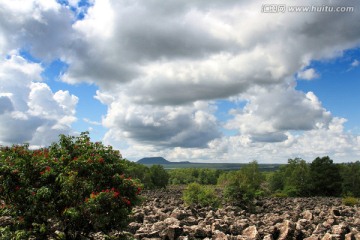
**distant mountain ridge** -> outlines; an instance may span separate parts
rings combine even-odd
[[[171,164],[171,162],[167,160],[162,157],[146,157],[144,158],[143,158],[137,161],[137,163],[144,164]]]
[[[169,161],[162,157],[146,157],[137,161],[137,163],[144,164],[161,164],[159,165],[166,164],[186,164],[190,163],[189,161],[173,162]]]
[[[246,163],[213,163],[195,162],[183,161],[177,162],[173,162],[169,161],[162,157],[146,157],[137,161],[137,163],[145,165],[151,167],[149,166],[156,165],[161,165],[166,169],[190,168],[199,168],[227,170],[237,170],[246,165],[248,164]],[[260,171],[274,171],[278,169],[282,164],[259,164],[259,167]]]

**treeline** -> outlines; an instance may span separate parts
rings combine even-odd
[[[254,161],[246,165],[239,170],[235,171],[229,171],[210,169],[187,168],[166,170],[160,165],[154,165],[150,167],[130,161],[126,161],[126,173],[131,176],[140,180],[146,189],[160,188],[164,188],[168,185],[187,185],[191,183],[197,183],[203,185],[217,185],[226,190],[233,189],[229,192],[237,193],[233,190],[237,189],[245,197],[267,195],[297,197],[322,196],[349,196],[360,197],[360,162],[335,164],[328,156],[315,158],[310,164],[301,158],[289,159],[287,164],[282,165],[279,169],[273,172],[261,172],[258,163]]]
[[[224,172],[223,170],[207,169],[191,168],[179,168],[181,169],[177,169],[169,170],[169,184],[177,185],[181,184],[197,183],[205,185],[216,185],[221,174],[225,173]]]
[[[318,157],[309,164],[305,160],[298,158],[288,160],[288,164],[283,166],[269,178],[269,183],[271,192],[288,196],[349,196],[360,197],[360,162],[336,164],[327,156],[322,158]]]
[[[258,164],[255,160],[237,171],[227,171],[208,169],[175,169],[169,171],[169,184],[182,184],[197,183],[205,185],[215,185],[217,184],[223,188],[227,187],[238,188],[249,195],[268,195],[296,197],[323,196],[349,196],[360,197],[360,162],[336,164],[327,156],[321,158],[319,157],[308,163],[304,160],[299,158],[289,159],[287,164],[282,165],[279,169],[273,172],[260,172]]]

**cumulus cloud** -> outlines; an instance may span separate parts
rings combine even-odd
[[[297,77],[300,79],[305,80],[311,80],[319,77],[320,76],[316,71],[315,69],[311,68],[307,69],[301,71],[297,73]]]
[[[216,119],[211,112],[211,107],[204,103],[196,102],[188,106],[152,106],[131,104],[130,99],[124,97],[111,103],[106,117],[103,124],[110,129],[118,129],[119,138],[126,138],[136,140],[140,142],[151,144],[156,143],[157,146],[168,147],[206,147],[208,142],[220,136]]]
[[[62,80],[72,83],[85,80],[98,84],[104,89],[114,89],[114,95],[118,90],[113,84],[121,84],[120,88],[128,95],[137,98],[138,102],[167,105],[180,104],[195,101],[229,97],[245,91],[253,84],[263,85],[277,84],[285,78],[306,67],[312,59],[330,58],[339,54],[344,50],[358,44],[360,32],[353,27],[354,21],[358,16],[344,14],[335,16],[328,14],[308,14],[306,18],[291,13],[275,15],[260,13],[262,1],[254,1],[248,4],[242,2],[230,1],[219,3],[199,1],[192,3],[177,1],[159,5],[157,1],[142,1],[136,2],[107,0],[95,2],[84,19],[75,23],[73,27],[79,36],[79,43],[75,45],[73,54],[67,56],[66,60],[70,65],[69,71]],[[302,73],[305,79],[317,77],[315,70],[308,70]],[[334,37],[334,30],[343,32]],[[271,38],[267,37],[271,32]]]
[[[235,118],[228,121],[225,125],[226,128],[233,129],[238,129],[241,134],[250,135],[253,141],[268,142],[284,142],[287,138],[285,131],[294,130],[307,130],[323,128],[327,128],[332,118],[331,114],[322,107],[320,101],[311,91],[306,94],[295,90],[291,87],[286,88],[282,87],[275,87],[277,88],[263,89],[256,88],[242,97],[250,100],[245,107],[239,111],[235,109],[231,110]]]
[[[289,154],[308,147],[311,134],[322,136],[333,136],[334,128],[340,128],[344,124],[324,108],[314,92],[303,93],[295,89],[297,79],[309,80],[321,77],[317,71],[310,67],[313,60],[331,59],[340,56],[345,50],[358,46],[360,42],[360,30],[355,24],[360,21],[360,14],[306,13],[306,17],[301,13],[267,14],[261,12],[263,1],[176,1],[142,0],[138,1],[116,0],[93,0],[84,8],[75,0],[65,1],[68,5],[52,0],[18,0],[0,2],[0,57],[11,56],[1,63],[0,79],[17,79],[0,86],[0,115],[4,126],[15,118],[17,122],[11,128],[20,125],[27,129],[22,135],[3,138],[3,142],[26,140],[40,143],[43,135],[50,138],[55,131],[70,131],[70,124],[76,120],[75,113],[77,98],[66,91],[53,92],[41,77],[42,68],[40,64],[27,62],[19,56],[8,54],[15,50],[26,49],[36,58],[46,61],[59,59],[68,65],[67,71],[60,77],[62,81],[72,84],[87,82],[99,86],[96,98],[108,107],[107,115],[103,118],[102,124],[109,129],[104,138],[109,143],[116,143],[134,156],[139,152],[154,152],[175,157],[209,159],[211,155],[223,159],[237,160],[240,151],[255,158],[287,149]],[[215,117],[217,99],[228,101],[239,99],[246,102],[245,107],[231,110],[232,118],[223,122]],[[356,141],[348,135],[338,134],[338,139],[357,149]],[[239,131],[237,136],[222,136],[220,130],[221,126]],[[356,5],[356,0],[331,4]],[[312,0],[302,0],[301,5],[314,5]],[[326,0],[318,0],[316,5],[329,4]],[[3,127],[3,136],[11,136]],[[75,18],[83,13],[83,18]]]
[[[75,113],[75,108],[79,98],[66,91],[60,91],[53,93],[47,84],[40,82],[41,78],[42,67],[38,64],[29,62],[20,56],[16,55],[12,55],[7,59],[0,61],[0,140],[0,144],[5,144],[22,143],[27,142],[33,145],[47,145],[58,138],[58,134],[71,132],[71,124],[76,120]]]
[[[71,11],[54,0],[18,0],[14,1],[0,1],[0,37],[0,55],[7,55],[10,50],[22,48],[30,50],[34,56],[50,61],[52,59],[62,57],[64,53],[68,51],[70,46],[76,40],[71,33],[72,31],[72,23],[74,19]]]
[[[253,1],[249,3],[234,1],[219,2],[209,1],[182,2],[176,1],[158,5],[158,1],[141,1],[135,2],[106,0],[94,2],[84,19],[75,23],[72,27],[80,39],[66,59],[70,66],[62,80],[71,83],[87,80],[100,86],[98,94],[104,104],[108,105],[108,112],[103,124],[110,129],[108,136],[118,134],[125,139],[148,145],[174,147],[204,147],[211,141],[219,138],[219,126],[214,119],[214,112],[204,111],[207,120],[199,124],[197,120],[198,109],[193,104],[200,101],[209,103],[217,99],[226,99],[239,96],[249,103],[231,121],[225,124],[226,128],[237,129],[245,142],[257,142],[282,143],[289,140],[288,131],[309,131],[322,128],[327,129],[332,117],[313,93],[302,93],[285,84],[296,72],[298,78],[308,80],[320,77],[316,70],[308,67],[312,60],[326,59],[340,56],[342,51],[357,45],[360,40],[360,31],[354,29],[354,15],[308,14],[306,18],[294,13],[277,14],[261,14],[262,1]],[[334,37],[333,31],[342,32]],[[253,89],[261,89],[258,93]]]

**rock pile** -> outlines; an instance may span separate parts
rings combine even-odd
[[[165,240],[184,239],[250,240],[254,239],[281,240],[289,239],[326,240],[334,239],[341,240],[360,240],[360,208],[341,205],[341,199],[335,198],[265,198],[256,202],[254,212],[249,212],[234,206],[228,206],[218,209],[185,206],[181,199],[182,193],[181,189],[169,189],[153,191],[145,193],[146,200],[143,205],[134,209],[133,220],[129,225],[128,230],[137,239],[161,239]]]

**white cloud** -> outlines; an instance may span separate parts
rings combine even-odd
[[[36,63],[31,63],[16,54],[9,57],[11,58],[0,61],[0,104],[1,108],[0,115],[0,144],[22,143],[27,142],[33,145],[47,145],[58,138],[58,134],[71,132],[71,124],[76,120],[75,113],[75,109],[78,99],[76,96],[71,95],[65,91],[59,91],[54,94],[46,83],[38,82],[41,78],[42,67]]]
[[[351,63],[351,67],[358,67],[360,64],[360,62],[356,59]]]
[[[242,135],[249,135],[253,141],[265,142],[284,142],[287,138],[286,131],[293,130],[308,130],[322,128],[327,128],[332,117],[330,113],[325,110],[315,95],[311,92],[305,94],[297,91],[290,87],[286,89],[281,87],[267,89],[257,88],[242,96],[249,100],[243,110],[239,111],[233,111],[234,118],[230,120],[226,123],[225,127],[229,129],[238,129]]]
[[[95,121],[91,121],[91,120],[87,118],[83,118],[83,121],[92,125],[100,125],[98,126],[103,125],[99,122]]]
[[[316,71],[316,70],[312,68],[308,68],[308,69],[301,70],[301,71],[297,73],[297,77],[300,79],[305,80],[311,80],[317,78],[321,77],[320,76]]]
[[[19,49],[24,48],[30,50],[34,56],[50,60],[53,58],[60,58],[67,51],[70,44],[75,40],[72,31],[72,16],[71,11],[54,0],[16,0],[12,1],[0,1],[0,37],[0,57],[3,57],[14,49]]]
[[[243,144],[249,146],[249,152],[257,146],[279,146],[297,142],[290,131],[310,131],[322,129],[329,131],[329,124],[333,118],[313,93],[303,93],[294,89],[294,85],[288,86],[289,80],[296,72],[299,79],[309,80],[320,77],[316,70],[308,67],[312,60],[333,58],[341,55],[342,51],[355,46],[360,42],[360,31],[354,29],[354,16],[343,15],[336,18],[330,15],[310,14],[305,18],[300,14],[261,14],[262,1],[215,3],[211,1],[189,3],[174,1],[160,6],[157,1],[144,1],[134,2],[110,0],[106,1],[95,1],[84,20],[78,22],[73,26],[81,38],[81,44],[75,46],[73,53],[66,58],[70,66],[63,80],[72,83],[85,80],[99,85],[100,89],[96,97],[109,107],[103,124],[110,129],[105,138],[110,139],[127,148],[131,154],[135,154],[131,145],[135,145],[144,151],[161,151],[155,146],[176,147],[168,152],[181,150],[191,146],[190,152],[196,156],[202,155],[200,146],[205,147],[213,141],[229,141],[217,133],[219,127],[212,110],[200,110],[206,120],[200,124],[196,122],[198,110],[193,104],[200,101],[208,104],[217,99],[225,99],[238,96],[248,102],[245,108],[236,114],[225,126],[239,130],[239,136],[233,136]],[[342,34],[333,35],[334,29]],[[108,9],[108,14],[104,14],[102,9]]]
[[[261,12],[262,1],[176,1],[142,0],[138,1],[116,0],[101,0],[91,1],[91,7],[80,8],[77,0],[68,1],[69,6],[78,7],[74,14],[68,7],[53,0],[0,1],[0,58],[10,54],[10,58],[1,62],[0,81],[4,79],[16,79],[0,85],[1,126],[9,126],[12,130],[19,124],[25,130],[14,137],[2,127],[3,142],[31,141],[39,145],[59,131],[71,131],[70,125],[76,120],[75,109],[78,99],[66,91],[53,92],[41,77],[42,67],[10,53],[24,48],[41,61],[62,60],[70,66],[61,79],[65,82],[73,84],[84,82],[95,83],[99,88],[96,98],[109,107],[102,124],[109,129],[104,138],[107,143],[113,143],[125,148],[125,152],[133,156],[154,153],[175,158],[233,160],[253,158],[259,159],[274,155],[295,154],[319,143],[325,137],[332,136],[337,144],[335,155],[343,151],[357,153],[358,143],[342,129],[343,123],[327,111],[313,92],[303,93],[295,90],[296,81],[291,78],[296,74],[299,79],[309,80],[321,77],[314,68],[310,68],[311,61],[335,58],[347,49],[358,46],[360,42],[360,30],[356,24],[360,19],[358,14],[330,14],[306,13],[306,18],[302,13],[266,14]],[[215,117],[216,99],[231,99],[238,98],[247,102],[245,108],[232,110],[233,118],[225,123]],[[240,133],[236,136],[222,136],[219,129],[223,125]],[[74,16],[80,13],[86,14],[82,20],[76,20]],[[302,5],[313,4],[312,0],[303,0]],[[332,150],[324,145],[319,153]],[[319,0],[317,4],[329,4],[324,0]],[[356,1],[349,0],[346,4],[355,5]]]
[[[112,102],[109,107],[107,117],[102,121],[105,127],[116,130],[119,138],[123,138],[150,144],[155,144],[160,147],[174,147],[178,146],[185,147],[206,147],[208,142],[220,136],[216,119],[211,113],[212,108],[206,104],[196,102],[192,104],[184,106],[161,106],[139,105],[132,103],[130,99],[124,96]]]

